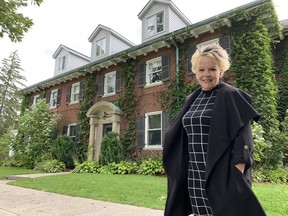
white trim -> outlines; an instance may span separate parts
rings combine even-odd
[[[163,113],[162,111],[155,111],[157,112],[153,112],[145,113],[145,145],[144,149],[157,149],[161,148],[162,150],[162,139],[163,141],[162,133],[163,127],[162,123]],[[158,145],[148,145],[148,134],[149,130],[148,132],[149,119],[148,117],[152,115],[160,115],[161,119],[160,117],[160,128],[161,137],[160,144]],[[155,130],[159,130],[160,129],[155,129]],[[150,131],[152,131],[151,129]]]
[[[198,48],[210,45],[219,44],[219,38],[215,38],[217,39],[214,39],[207,41],[204,42],[196,45],[197,49]]]

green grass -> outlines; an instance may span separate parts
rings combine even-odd
[[[18,186],[32,188],[66,195],[89,198],[97,200],[109,201],[117,203],[139,206],[157,209],[163,209],[166,196],[166,177],[161,177],[138,175],[124,175],[102,174],[78,174],[73,173],[54,176],[42,177],[34,179],[25,179],[10,183],[10,184]]]
[[[19,168],[13,167],[0,167],[0,179],[4,179],[8,176],[12,175],[27,174],[39,173],[39,171],[28,169]]]
[[[138,175],[87,174],[80,174],[72,173],[70,174],[42,177],[34,179],[25,179],[12,182],[10,184],[22,187],[32,188],[66,195],[82,197],[98,200],[108,201],[157,209],[164,209],[166,194],[166,177],[161,177]],[[274,184],[254,184],[253,189],[259,199],[267,214],[267,216],[284,216],[288,215],[288,185]],[[2,168],[0,168],[0,171],[2,175]]]

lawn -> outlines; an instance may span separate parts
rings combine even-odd
[[[101,174],[80,174],[72,173],[70,174],[42,177],[34,179],[25,179],[12,182],[10,184],[22,187],[32,188],[66,195],[82,197],[100,200],[145,207],[157,209],[163,209],[164,207],[166,195],[166,177],[161,177],[138,175],[123,175]],[[288,185],[280,184],[270,184],[254,184],[253,189],[264,208],[268,216],[281,216],[288,215]],[[2,168],[0,168],[1,177],[2,175]]]
[[[13,167],[0,167],[0,179],[6,179],[4,178],[11,175],[28,174],[39,173],[39,171],[28,169],[19,168]]]

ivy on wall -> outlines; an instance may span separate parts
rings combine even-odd
[[[277,86],[274,77],[274,65],[273,56],[271,48],[272,42],[268,30],[264,24],[256,19],[252,19],[247,22],[243,22],[240,24],[232,27],[233,43],[233,62],[231,70],[234,74],[235,80],[235,85],[241,89],[250,93],[253,98],[253,105],[260,114],[261,116],[259,122],[262,126],[265,132],[264,136],[268,144],[268,147],[266,153],[267,160],[265,161],[266,165],[275,167],[281,164],[283,153],[279,137],[279,125],[277,107]]]
[[[136,135],[136,117],[137,99],[134,92],[135,84],[135,75],[137,74],[135,70],[135,60],[131,59],[128,59],[122,71],[122,77],[124,80],[124,94],[119,97],[117,104],[121,108],[122,112],[122,123],[127,126],[121,135],[120,138],[124,154],[127,159],[131,159],[134,155],[136,146],[135,147]]]
[[[85,92],[84,94],[85,96],[82,102],[81,100],[80,106],[78,110],[77,116],[80,122],[79,121],[80,127],[79,136],[79,140],[76,147],[77,155],[79,161],[82,162],[86,160],[87,158],[88,147],[90,130],[89,119],[86,115],[87,111],[93,106],[94,100],[94,98],[96,94],[97,86],[95,76],[92,74],[88,74],[90,75],[86,75],[84,80]]]

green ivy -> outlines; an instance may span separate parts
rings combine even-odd
[[[117,103],[122,111],[122,122],[126,127],[121,134],[120,138],[122,145],[124,155],[127,159],[132,158],[134,154],[136,149],[135,143],[136,137],[136,115],[137,99],[134,93],[135,83],[135,74],[136,76],[135,67],[135,60],[129,58],[126,63],[127,63],[122,72],[122,77],[124,80],[124,94],[119,97]]]
[[[87,118],[86,114],[93,104],[96,93],[97,86],[95,76],[91,74],[85,76],[84,83],[85,88],[85,92],[84,94],[85,96],[83,100],[80,104],[77,115],[80,122],[79,141],[77,144],[76,149],[78,160],[82,162],[86,160],[87,159],[88,147],[90,131],[89,119]]]
[[[266,165],[271,166],[278,166],[282,160],[282,153],[279,147],[279,123],[277,117],[277,102],[276,98],[277,94],[277,88],[274,76],[274,65],[273,56],[271,48],[272,42],[268,30],[264,24],[256,19],[248,22],[244,21],[236,26],[232,27],[233,48],[233,62],[231,70],[235,78],[235,85],[241,89],[251,94],[253,98],[253,105],[256,109],[260,113],[261,117],[259,122],[262,126],[265,132],[264,137],[271,147],[267,150],[266,155],[267,158]]]

